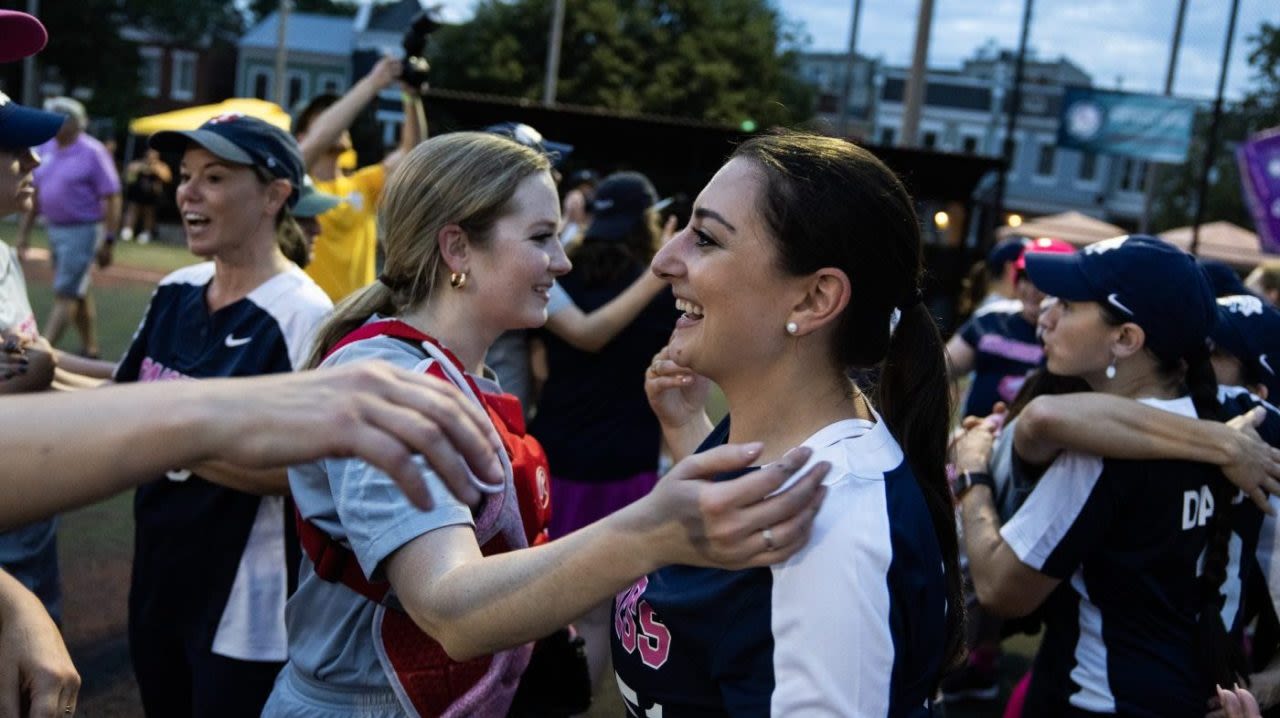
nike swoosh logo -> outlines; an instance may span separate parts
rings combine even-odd
[[[1130,316],[1135,316],[1135,313],[1121,302],[1120,302],[1116,293],[1112,293],[1108,295],[1107,299],[1109,303],[1125,312]]]
[[[1276,373],[1274,369],[1269,365],[1267,354],[1261,354],[1258,358],[1258,363],[1262,366],[1270,373],[1274,376]]]
[[[234,348],[242,346],[248,343],[252,340],[252,337],[235,338],[233,334],[229,334],[225,339],[225,346],[229,348]]]

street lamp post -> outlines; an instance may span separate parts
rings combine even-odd
[[[1014,134],[1018,115],[1020,111],[1025,58],[1032,12],[1033,0],[1024,0],[1024,7],[1018,52],[1015,61],[1015,69],[1012,88],[1006,108],[1006,127],[1001,156],[1004,160],[1004,167],[998,172],[995,205],[995,221],[1000,222],[1003,214],[1008,175],[1014,161]]]
[[[1200,227],[1203,222],[1208,189],[1210,171],[1216,159],[1218,132],[1222,114],[1223,99],[1239,5],[1239,0],[1232,1],[1213,113],[1206,140],[1207,144],[1200,179],[1190,247],[1190,254],[1195,255],[1198,250]]]
[[[549,45],[547,54],[546,71],[542,101],[545,106],[555,105],[557,90],[558,74],[566,0],[555,0],[551,27],[549,33]]]

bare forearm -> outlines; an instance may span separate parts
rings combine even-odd
[[[113,362],[87,358],[60,350],[55,350],[58,367],[71,373],[80,375],[87,378],[101,380],[108,380],[112,378],[117,365]]]
[[[391,575],[399,596],[417,623],[442,644],[453,659],[462,660],[538,639],[565,625],[657,567],[646,558],[655,552],[644,544],[644,533],[630,529],[625,509],[607,519],[549,543],[531,549],[470,560],[431,578],[428,585],[404,590],[403,581],[432,575],[426,564],[416,570],[411,563],[398,566]],[[421,551],[409,560],[429,562],[437,560],[437,554]]]
[[[673,463],[682,460],[695,452],[700,444],[704,441],[714,428],[709,418],[704,411],[685,424],[678,427],[663,426],[663,438],[670,452]]]
[[[5,456],[4,484],[7,495],[23,497],[22,501],[0,502],[0,527],[11,527],[110,496],[166,469],[199,460],[203,441],[193,441],[200,413],[213,410],[210,404],[189,403],[174,398],[172,387],[154,386],[132,388],[132,396],[123,400],[113,388],[70,394],[46,394],[6,398],[0,401],[0,414],[6,431],[0,432],[0,456]],[[68,436],[76,449],[69,450]]]
[[[18,241],[20,245],[25,245],[29,240],[29,235],[37,214],[38,210],[35,202],[33,201],[31,209],[22,214],[19,222],[18,231]]]
[[[117,193],[103,199],[104,207],[104,220],[107,233],[114,235],[118,231],[120,227],[122,208],[122,198],[121,194]]]
[[[576,307],[569,307],[551,316],[547,324],[548,328],[574,347],[583,351],[596,352],[601,349],[636,318],[662,289],[666,284],[650,273],[646,272],[614,299],[593,312],[584,313]]]
[[[287,495],[289,490],[287,469],[283,467],[268,469],[249,468],[217,460],[204,462],[190,467],[191,471],[206,480],[219,485],[247,493],[266,496],[273,495]]]
[[[405,122],[402,128],[399,148],[402,152],[407,153],[428,137],[426,120],[423,102],[421,96],[416,93],[405,92],[403,96],[402,104],[405,117]]]
[[[1190,418],[1145,405],[1135,400],[1099,393],[1079,393],[1039,397],[1029,403],[1018,419],[1015,436],[1015,447],[1022,457],[1034,463],[1048,463],[1060,450],[1073,450],[1105,457],[1137,460],[1170,459],[1225,465],[1235,460],[1233,430],[1221,423]]]
[[[343,131],[350,127],[361,110],[376,96],[380,89],[378,82],[367,75],[355,84],[352,89],[331,106],[323,111],[314,119],[300,143],[304,163],[308,169],[321,159],[338,138]]]

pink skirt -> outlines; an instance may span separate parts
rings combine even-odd
[[[604,482],[582,482],[552,477],[552,514],[548,529],[550,538],[555,539],[596,521],[636,501],[649,493],[658,480],[658,473],[650,471],[619,480]]]

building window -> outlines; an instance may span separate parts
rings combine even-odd
[[[922,140],[922,146],[926,149],[935,149],[937,145],[938,136],[936,132],[924,132]]]
[[[880,135],[880,144],[887,146],[891,146],[894,144],[896,137],[895,129],[891,127],[882,127]]]
[[[255,68],[250,73],[250,82],[252,86],[252,96],[259,99],[269,100],[271,93],[271,85],[272,73],[268,70],[261,68]]]
[[[1097,176],[1097,154],[1090,152],[1085,152],[1081,154],[1078,172],[1078,180],[1090,183],[1095,181]]]
[[[342,76],[334,74],[321,74],[319,81],[319,93],[325,93],[340,94],[342,90],[343,82]]]
[[[175,100],[189,101],[194,99],[196,87],[196,69],[197,55],[192,52],[176,50],[172,52],[172,59],[170,83],[170,97]]]
[[[307,96],[307,77],[300,73],[290,72],[287,76],[288,80],[286,96],[286,107],[290,108],[295,106]]]
[[[138,50],[141,63],[139,74],[139,90],[142,95],[148,97],[158,97],[161,91],[162,49],[157,47],[142,47]]]
[[[1052,144],[1041,144],[1038,151],[1036,169],[1036,175],[1040,177],[1052,177],[1055,173],[1056,147]]]
[[[967,136],[963,138],[962,144],[963,152],[966,154],[975,154],[977,150],[978,139],[975,137]]]
[[[1147,167],[1145,163],[1126,159],[1119,162],[1119,180],[1118,187],[1121,191],[1132,192],[1140,191],[1144,188]]]

